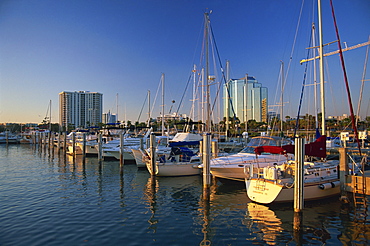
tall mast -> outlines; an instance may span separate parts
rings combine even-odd
[[[116,123],[118,123],[118,92],[116,95]]]
[[[205,79],[204,68],[202,68],[201,73],[201,83],[202,81],[201,88],[201,99],[200,103],[201,109],[201,119],[202,123],[206,122],[205,121],[205,108],[204,95]],[[202,125],[202,129],[203,133],[205,130],[204,125],[203,123]]]
[[[150,105],[151,107],[150,102],[150,90],[148,90],[148,120],[147,127],[151,126],[150,125],[151,115],[150,109],[151,111]]]
[[[226,139],[228,138],[229,124],[229,119],[230,111],[229,106],[230,101],[229,90],[230,70],[230,63],[227,59],[226,64],[226,85],[225,83],[226,89],[226,102],[225,106],[226,118],[225,116],[226,129],[225,131]]]
[[[321,0],[318,0],[318,14],[319,34],[319,54],[320,60],[319,58],[320,76],[320,82],[321,100],[321,104],[322,120],[322,124],[321,122],[322,128],[322,135],[325,135],[325,127],[326,129],[325,122],[326,113],[325,110],[325,101],[324,82],[324,71],[323,52],[323,38],[322,21],[321,2]]]
[[[244,111],[245,109],[244,115],[245,121],[244,119],[245,125],[245,132],[249,131],[248,130],[248,123],[247,125],[248,121],[248,74],[245,75],[246,80],[245,78],[244,91],[244,99],[243,97],[244,103]]]
[[[50,106],[49,111],[49,130],[51,133],[51,112],[52,100],[50,100],[50,103],[49,108]]]
[[[164,73],[162,73],[161,82],[162,80],[162,136],[164,136]]]
[[[280,121],[281,125],[281,136],[283,136],[283,115],[284,117],[283,110],[283,103],[284,105],[283,101],[284,87],[285,82],[284,71],[284,63],[285,62],[281,61],[281,79],[282,77],[281,82],[281,114],[280,119],[281,117]]]
[[[191,111],[190,118],[194,119],[195,117],[195,108],[196,92],[196,65],[194,64],[192,72],[193,72],[193,93],[192,106]]]
[[[205,70],[206,74],[205,73],[206,91],[206,127],[205,131],[209,133],[211,129],[210,125],[210,108],[209,99],[210,95],[209,80],[209,14],[207,13],[205,13],[205,31],[206,51],[206,66]]]
[[[318,129],[318,113],[317,96],[317,82],[316,65],[316,59],[315,59],[313,64],[314,68],[314,96],[315,118],[315,126],[316,132]],[[312,27],[312,47],[316,47],[315,29],[315,25],[313,22]],[[313,56],[316,57],[316,49],[313,49]]]

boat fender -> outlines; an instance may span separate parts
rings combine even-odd
[[[340,181],[335,181],[333,182],[321,184],[319,186],[320,189],[324,190],[336,187],[340,185]]]
[[[249,179],[249,178],[253,176],[253,165],[246,165],[245,164],[244,169],[245,178]]]

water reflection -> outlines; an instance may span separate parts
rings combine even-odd
[[[21,235],[27,230],[19,230],[23,225],[30,224],[50,218],[49,222],[42,226],[33,227],[32,232],[26,235],[41,235],[45,238],[44,232],[51,228],[57,228],[54,232],[55,238],[59,238],[59,243],[76,243],[76,238],[88,238],[102,244],[108,239],[116,238],[116,244],[133,245],[163,244],[174,245],[241,245],[245,244],[270,245],[295,244],[310,245],[345,245],[356,244],[369,245],[370,233],[370,225],[354,222],[352,208],[344,205],[336,198],[306,203],[301,218],[294,218],[293,204],[263,205],[253,203],[248,199],[243,182],[220,182],[217,178],[213,180],[209,193],[203,193],[202,176],[182,177],[151,177],[146,170],[138,170],[135,165],[124,165],[122,173],[118,161],[98,163],[97,158],[86,158],[85,162],[77,155],[75,159],[71,156],[55,155],[50,159],[43,148],[27,146],[18,146],[0,147],[0,174],[5,196],[3,208],[9,213],[4,223],[9,230]],[[15,238],[7,237],[8,242],[13,242]],[[25,235],[21,240],[30,240]]]
[[[327,229],[327,225],[332,226],[331,224],[340,207],[338,206],[339,202],[336,200],[324,200],[332,205],[330,206],[323,206],[322,201],[320,203],[316,203],[307,204],[300,217],[298,213],[294,213],[291,204],[287,205],[267,206],[250,202],[247,207],[245,223],[246,226],[257,235],[256,239],[264,243],[271,245],[294,242],[299,245],[306,244],[310,244],[316,242],[320,242],[324,244],[332,237]]]

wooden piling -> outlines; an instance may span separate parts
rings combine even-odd
[[[61,141],[61,132],[59,132],[58,135],[57,150],[58,157],[60,155]]]
[[[100,163],[103,159],[102,142],[102,136],[100,132],[98,135],[98,160]]]
[[[212,149],[212,156],[213,158],[217,158],[218,156],[218,149],[219,151],[218,146],[218,142],[216,141],[211,141],[212,145],[211,143]]]
[[[305,144],[305,139],[303,138],[296,138],[295,141],[295,169],[294,190],[294,211],[297,212],[301,212],[303,208],[304,204],[304,166]]]
[[[51,148],[51,156],[54,157],[54,145],[55,133],[51,133],[51,146],[50,144]]]
[[[65,156],[67,152],[67,134],[65,131],[63,134],[64,139],[63,146],[63,150]]]
[[[151,170],[151,174],[152,176],[156,176],[157,172],[156,167],[156,145],[155,147],[156,142],[156,138],[154,134],[151,134],[150,137],[150,152]]]
[[[349,171],[348,160],[347,151],[348,149],[344,147],[345,148],[339,148],[339,175],[340,183],[341,195],[340,200],[343,202],[347,203],[349,200],[347,196],[347,176],[349,175]]]
[[[74,159],[75,157],[76,152],[75,139],[75,132],[72,132],[72,155]]]
[[[211,137],[210,133],[207,133],[203,135],[203,188],[209,188],[211,183],[210,164],[210,147]]]
[[[124,133],[121,133],[120,136],[120,166],[122,170],[124,163],[124,155],[123,157],[124,149]]]
[[[86,133],[83,133],[82,149],[82,157],[84,163],[86,159]]]
[[[51,153],[52,141],[51,142],[52,138],[52,132],[49,132],[48,135],[48,144],[47,148],[48,146],[48,152],[50,157]]]

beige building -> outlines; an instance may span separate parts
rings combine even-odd
[[[74,128],[85,128],[91,126],[95,126],[103,121],[102,120],[103,94],[96,92],[82,91],[68,92],[64,91],[59,94],[59,122],[62,127],[68,126],[72,126]]]

